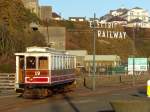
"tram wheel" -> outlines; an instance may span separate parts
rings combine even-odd
[[[51,95],[52,93],[47,89],[26,89],[23,94],[23,98],[32,99],[40,99],[45,98]]]

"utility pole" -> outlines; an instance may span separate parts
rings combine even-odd
[[[93,80],[92,90],[95,91],[95,82],[96,84],[95,79],[96,68],[95,63],[95,50],[96,46],[95,48],[96,44],[95,46],[96,42],[96,23],[95,22],[96,18],[96,14],[94,13],[93,27],[93,76],[92,80]]]
[[[135,56],[136,52],[135,54],[136,50],[135,41],[136,37],[137,33],[136,35],[137,31],[137,26],[138,28],[137,24],[137,22],[135,28],[133,25],[133,52],[132,50],[133,54],[133,81],[132,82],[134,87],[135,83]],[[136,34],[135,32],[136,29]]]
[[[133,51],[133,57],[132,55],[133,61],[133,72],[132,79],[133,77],[132,83],[134,87],[135,83],[135,27],[133,25],[133,47],[132,45],[133,49],[132,53]]]

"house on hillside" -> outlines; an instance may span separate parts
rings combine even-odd
[[[137,7],[130,9],[120,8],[115,10],[111,10],[109,13],[104,16],[103,15],[100,19],[100,21],[105,22],[113,22],[117,23],[115,22],[122,24],[122,25],[126,25],[128,27],[134,27],[136,26],[144,28],[150,28],[150,22],[149,15],[148,11],[144,9],[139,7]]]
[[[147,23],[148,22],[143,22],[143,21],[137,18],[138,19],[135,19],[127,23],[129,24],[125,25],[128,27],[135,27],[146,28],[150,28],[150,23],[149,22]]]
[[[128,9],[124,8],[120,8],[115,10],[110,10],[110,15],[115,16],[119,16],[123,14],[128,12]]]
[[[124,13],[120,16],[125,19],[129,22],[135,19],[139,19],[143,21],[144,22],[149,22],[149,15],[148,11],[142,8],[136,7],[131,9],[125,13]]]
[[[39,16],[41,20],[47,21],[51,19],[52,19],[52,7],[50,6],[40,6],[39,11]]]
[[[83,22],[86,21],[86,17],[69,17],[69,21],[79,22]]]
[[[39,15],[39,0],[22,0],[22,2],[25,8],[29,9],[31,13],[35,13],[38,17]]]
[[[59,15],[55,12],[53,12],[52,15],[52,19],[55,20],[59,20],[57,21],[61,20],[61,16]]]
[[[107,22],[116,23],[122,25],[127,25],[127,20],[124,19],[118,16],[115,16],[107,20]]]

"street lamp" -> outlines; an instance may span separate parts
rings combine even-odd
[[[93,82],[92,86],[92,90],[95,91],[95,82],[96,84],[95,79],[96,68],[95,63],[95,50],[96,46],[95,48],[96,44],[95,46],[96,42],[96,23],[95,22],[96,18],[96,14],[94,13],[93,26],[93,75],[92,82]]]
[[[135,27],[133,25],[133,47],[132,45],[133,49],[133,52],[132,50],[133,54],[133,81],[132,82],[134,87],[135,83],[135,53],[136,51],[135,46],[136,48],[135,43],[135,37],[136,39],[135,35],[136,37],[135,33],[135,29],[136,29],[136,34],[137,32],[137,27],[138,27],[137,23],[135,23]]]
[[[135,53],[135,29],[133,25],[133,44],[132,49],[133,47],[132,51],[133,49],[132,53],[133,53],[132,59],[133,57],[133,75],[132,76],[133,80],[132,83],[134,87],[135,83],[135,59],[134,61]]]

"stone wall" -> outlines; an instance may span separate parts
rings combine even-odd
[[[95,77],[96,87],[103,85],[119,84],[123,83],[126,84],[131,84],[133,83],[133,78],[135,81],[135,85],[137,83],[144,83],[146,84],[148,79],[149,81],[150,79],[150,75],[136,75],[135,74],[134,79],[133,76],[129,75],[99,75],[101,76],[97,76]],[[91,88],[92,86],[93,77],[91,76],[84,76],[86,77],[82,76],[83,77],[79,76],[78,75],[77,82],[77,86],[80,87],[86,86],[87,87]]]
[[[65,46],[66,42],[65,43],[66,39],[66,28],[64,27],[42,27],[42,26],[38,28],[41,33],[45,36],[45,41],[46,39],[47,44],[51,44],[51,47],[57,49],[61,50],[65,50]]]

